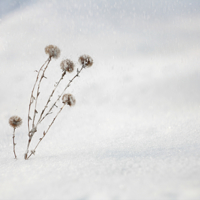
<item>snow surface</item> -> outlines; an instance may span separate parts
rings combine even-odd
[[[0,116],[0,200],[35,199],[100,200],[130,200],[134,199],[183,200],[200,200],[200,73],[199,69],[200,63],[199,57],[200,47],[200,28],[199,1],[192,0],[176,1],[116,1],[112,0],[82,1],[48,0],[38,1],[1,1],[0,40],[0,77],[1,81]],[[83,54],[88,54],[94,59],[94,65],[80,73],[80,78],[74,81],[68,91],[76,97],[76,106],[64,109],[36,151],[36,155],[25,161],[23,157],[27,143],[27,117],[30,94],[36,75],[34,71],[40,67],[47,58],[44,52],[44,47],[49,44],[57,45],[61,50],[61,58],[52,61],[46,75],[49,79],[42,81],[41,94],[38,105],[41,110],[54,84],[59,78],[62,72],[59,65],[62,60],[68,58],[73,60],[78,68],[78,57]],[[19,159],[15,161],[12,149],[12,129],[8,124],[8,118],[13,115],[19,115],[23,120],[23,124],[16,132],[16,150]],[[32,149],[48,125],[48,119],[39,129],[33,140]],[[73,74],[69,74],[56,93],[57,96]]]

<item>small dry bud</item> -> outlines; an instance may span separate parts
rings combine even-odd
[[[57,58],[60,56],[60,50],[57,46],[51,45],[47,46],[45,49],[45,53],[49,55],[49,57],[52,57],[56,59]]]
[[[64,60],[63,60],[60,65],[62,70],[65,72],[66,72],[66,71],[70,73],[73,72],[74,68],[74,63],[68,59]]]
[[[93,59],[88,55],[83,55],[79,57],[79,60],[80,64],[86,67],[91,67],[93,64]]]
[[[11,125],[14,129],[15,128],[19,127],[22,123],[22,119],[20,117],[16,116],[11,116],[13,117],[10,117],[9,121],[10,127]]]
[[[64,94],[62,98],[62,102],[65,104],[68,104],[70,106],[74,106],[76,102],[75,98],[70,94]]]

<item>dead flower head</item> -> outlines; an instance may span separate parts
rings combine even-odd
[[[64,71],[62,72],[66,72],[66,71],[70,73],[73,72],[74,68],[74,64],[71,60],[67,59],[65,60],[63,60],[60,65],[62,70]]]
[[[22,119],[20,117],[16,116],[11,116],[13,117],[10,117],[9,121],[10,127],[11,125],[14,129],[18,127],[22,124]]]
[[[64,94],[62,98],[62,102],[65,104],[68,104],[70,106],[74,106],[76,102],[75,98],[70,94]]]
[[[91,67],[93,64],[93,59],[88,55],[83,55],[79,57],[79,60],[80,64],[86,67]]]
[[[49,57],[52,57],[56,59],[57,58],[60,56],[60,50],[57,46],[51,45],[47,46],[45,48],[45,53],[49,55]]]

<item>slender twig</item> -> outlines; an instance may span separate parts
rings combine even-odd
[[[35,88],[36,85],[39,78],[39,75],[42,70],[42,69],[49,59],[49,57],[41,67],[38,72],[35,83],[32,90],[30,100],[28,112],[28,133],[30,133],[30,126],[29,126],[31,118],[30,115],[31,106],[35,98],[33,95]]]
[[[50,128],[53,124],[55,120],[66,104],[63,104],[63,105],[58,112],[52,121],[47,130],[43,132],[43,136],[39,139],[39,141],[35,147],[34,150],[32,150],[30,154],[27,158],[28,160],[31,156],[31,155],[35,154],[35,152],[38,146],[43,139],[46,135],[48,132]]]
[[[64,89],[62,93],[59,96],[55,102],[46,114],[42,117],[43,114],[46,109],[48,104],[49,104],[50,100],[54,93],[58,85],[63,78],[65,74],[63,73],[57,85],[52,92],[44,108],[41,113],[40,117],[35,127],[36,129],[37,127],[37,125],[43,121],[45,117],[51,113],[51,111],[59,100],[62,95],[63,95],[66,90],[70,85],[76,77],[78,77],[81,72],[85,66],[86,65],[82,65],[81,69],[79,71],[77,68],[77,74],[72,78]],[[44,130],[43,137],[40,138],[39,141],[34,149],[34,151],[33,149],[28,157],[28,154],[27,156],[28,152],[27,150],[26,158],[24,159],[29,159],[31,155],[33,155],[34,154],[36,149],[47,133],[54,122],[58,115],[62,110],[64,108],[65,104],[60,108],[60,109],[56,116],[55,116],[53,120],[49,126],[46,132]],[[29,143],[27,149],[28,149],[32,138],[32,135],[29,139]]]
[[[44,108],[41,113],[37,123],[36,126],[37,128],[37,125],[42,121],[40,121],[46,109],[47,108],[50,101],[55,91],[62,80],[66,74],[66,72],[65,70],[62,74],[62,75],[58,82],[56,82],[56,85],[51,94],[49,97],[49,99],[47,101],[46,106],[45,104]]]
[[[76,77],[79,77],[79,75],[81,72],[84,67],[85,69],[85,67],[83,64],[80,70],[77,69],[77,74],[70,80],[69,81],[69,82],[65,88],[64,89],[62,93],[61,92],[61,96],[60,94],[57,99],[46,114],[45,114],[39,122],[40,124],[42,122],[47,115],[49,115],[54,107],[54,105],[55,107],[57,103],[66,90],[70,85]]]
[[[15,129],[14,127],[13,135],[12,139],[13,137],[13,151],[15,158],[16,160],[17,158],[15,150],[15,146],[16,144],[14,140],[15,136]]]
[[[46,70],[51,60],[51,59],[50,55],[47,60],[45,62],[41,67],[39,71],[38,72],[35,83],[32,90],[31,95],[29,106],[28,115],[28,134],[29,138],[27,146],[26,152],[24,156],[25,159],[27,159],[27,155],[29,150],[29,148],[32,138],[34,134],[37,130],[38,129],[34,127],[34,123],[35,117],[37,110],[36,110],[38,95],[39,97],[39,90],[42,79],[42,78],[46,77],[44,75],[44,73]],[[30,121],[31,120],[32,120],[30,116],[31,104],[32,106],[34,99],[35,101],[35,105],[33,121],[32,125],[32,129],[30,131],[30,125],[29,127]],[[38,87],[37,89],[37,93],[36,97],[33,96],[34,90],[39,78],[39,75],[42,70],[43,70],[43,72],[39,81]],[[43,68],[44,67],[47,62],[46,68],[45,66],[44,71]]]
[[[37,102],[40,92],[39,93],[40,85],[41,83],[43,78],[45,78],[44,74],[51,60],[51,57],[49,57],[48,62],[45,68],[44,69],[38,84],[37,92],[35,100],[34,117],[33,115],[32,126],[33,129],[35,127],[35,123],[34,125],[36,114],[38,113],[36,109],[37,107]]]

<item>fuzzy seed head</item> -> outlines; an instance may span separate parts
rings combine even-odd
[[[74,66],[74,64],[71,60],[67,59],[65,60],[63,60],[60,65],[62,70],[64,71],[62,72],[66,72],[66,71],[70,73],[73,72],[75,64]]]
[[[49,57],[55,58],[55,59],[59,57],[60,55],[60,50],[57,46],[51,45],[47,46],[45,48],[45,53],[49,55]]]
[[[64,94],[62,98],[62,102],[65,104],[68,104],[70,106],[74,106],[76,102],[75,98],[70,94]]]
[[[80,64],[86,67],[91,67],[93,64],[93,59],[88,55],[83,55],[79,57],[79,60]]]
[[[20,117],[16,116],[11,116],[13,117],[10,117],[9,121],[10,127],[11,125],[14,129],[18,127],[22,124],[22,119]]]

